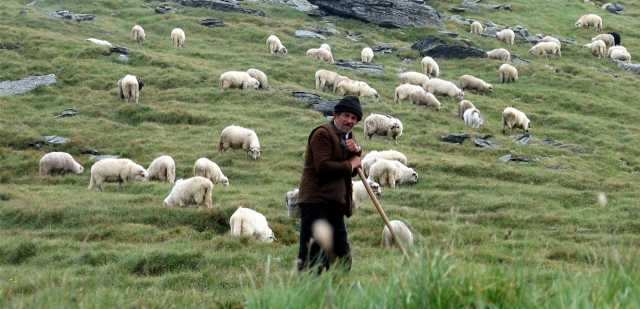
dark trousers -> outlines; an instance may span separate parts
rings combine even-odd
[[[342,212],[335,206],[328,204],[304,204],[300,206],[301,221],[300,230],[300,239],[297,269],[301,271],[318,267],[318,272],[329,269],[334,259],[346,269],[344,270],[350,270],[352,262],[348,240],[347,230]],[[312,241],[312,225],[317,219],[322,219],[326,220],[333,230],[333,249],[330,253],[324,252],[316,241]]]

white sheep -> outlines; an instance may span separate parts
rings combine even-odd
[[[479,92],[491,92],[495,89],[492,84],[488,83],[481,79],[471,75],[463,75],[459,78],[460,86],[463,90],[471,89],[469,90],[475,90]]]
[[[421,86],[421,87],[426,88],[427,80],[428,82],[429,78],[426,74],[418,73],[420,72],[408,71],[410,72],[405,72],[401,73],[398,75],[400,83],[404,83]]]
[[[273,232],[268,225],[266,217],[260,213],[252,209],[242,207],[238,207],[238,209],[234,212],[230,218],[230,223],[231,235],[236,236],[241,236],[245,235],[254,237],[263,242],[273,242],[275,239]]]
[[[222,130],[219,145],[219,151],[223,152],[228,149],[242,149],[246,151],[248,156],[249,156],[254,160],[259,160],[261,153],[261,146],[257,134],[253,130],[234,125],[231,125],[226,127]]]
[[[415,92],[424,91],[424,87],[406,83],[400,85],[395,88],[394,95],[394,103],[399,103],[399,102],[410,98],[411,94]]]
[[[475,34],[480,34],[484,31],[483,27],[481,23],[477,21],[473,21],[473,22],[470,26],[470,33]]]
[[[331,51],[324,49],[317,48],[313,48],[308,50],[307,49],[306,55],[314,59],[321,60],[331,64],[335,64],[334,59]]]
[[[364,133],[370,140],[374,135],[385,136],[392,138],[397,144],[397,138],[402,135],[403,128],[403,124],[399,119],[392,117],[388,115],[374,114],[370,114],[364,121]]]
[[[267,38],[266,43],[267,45],[271,54],[278,54],[284,56],[288,53],[286,48],[282,43],[279,38],[275,35],[271,35]]]
[[[474,104],[471,101],[467,100],[462,100],[459,102],[458,111],[458,116],[459,118],[464,120],[464,112],[469,109],[475,108]]]
[[[133,26],[130,33],[132,39],[136,41],[139,44],[143,44],[144,41],[146,37],[146,35],[144,30],[141,26],[136,24],[136,25]]]
[[[377,182],[382,186],[390,186],[391,188],[395,188],[396,184],[413,183],[417,183],[418,179],[418,174],[413,169],[406,166],[399,161],[383,159],[376,159],[376,162],[371,165],[368,178]]]
[[[299,188],[294,188],[294,189],[285,193],[285,205],[287,208],[288,212],[288,216],[291,218],[300,218],[300,210],[298,202],[299,190]]]
[[[598,58],[602,58],[606,57],[606,43],[602,40],[596,40],[584,45],[584,47],[590,48],[592,55],[598,57]]]
[[[229,182],[228,178],[224,175],[220,167],[214,162],[207,158],[203,157],[196,160],[193,168],[193,172],[194,176],[200,176],[209,179],[214,185],[218,184],[222,184],[224,186],[228,186]]]
[[[325,43],[324,43],[318,48],[327,50],[331,52],[332,50],[329,44]]]
[[[39,176],[46,176],[54,174],[64,174],[68,172],[72,172],[77,174],[81,174],[84,170],[83,166],[76,161],[69,153],[63,152],[51,152],[46,154],[40,159],[39,164]]]
[[[344,96],[351,95],[361,97],[373,97],[377,99],[379,98],[378,92],[373,88],[369,86],[366,82],[346,79],[348,80],[343,80],[337,84],[335,92],[339,95]]]
[[[186,39],[185,31],[180,28],[174,28],[171,32],[171,39],[175,48],[184,48],[184,46]]]
[[[404,222],[397,220],[392,220],[388,223],[390,223],[392,229],[395,235],[402,244],[404,248],[412,247],[414,240],[413,234],[409,228]],[[383,246],[386,248],[390,248],[396,244],[386,224],[383,230]]]
[[[503,48],[497,48],[499,49],[494,49],[490,51],[486,52],[488,58],[491,59],[495,59],[500,60],[504,62],[509,62],[511,58],[511,55],[509,51]]]
[[[88,189],[97,189],[98,191],[102,191],[103,182],[118,182],[120,188],[129,181],[144,181],[147,179],[148,175],[147,171],[140,165],[129,159],[115,159],[109,158],[98,161],[92,165],[90,181]]]
[[[246,72],[252,77],[257,80],[258,80],[260,89],[267,89],[268,87],[268,80],[267,75],[263,72],[259,70],[254,68],[249,68]]]
[[[464,92],[460,89],[452,82],[436,78],[431,78],[427,83],[425,90],[435,95],[445,95],[460,100],[464,99]]]
[[[144,85],[144,81],[140,78],[133,75],[126,75],[118,81],[117,84],[119,91],[119,95],[122,100],[126,99],[130,104],[133,100],[136,104],[140,102],[139,101],[140,92]]]
[[[212,198],[213,184],[209,179],[203,177],[197,176],[186,179],[180,179],[176,181],[169,194],[163,201],[163,205],[166,207],[186,207],[194,204],[197,207],[203,206],[207,208],[213,208],[213,202]]]
[[[615,40],[614,36],[608,33],[603,33],[605,34],[600,34],[592,38],[592,42],[599,40],[601,40],[605,42],[606,46],[606,48],[608,48],[615,45]]]
[[[576,21],[575,26],[577,28],[582,28],[580,27],[588,28],[592,26],[593,26],[598,32],[603,30],[603,21],[601,17],[595,14],[587,14],[582,16]]]
[[[152,180],[156,179],[162,181],[167,181],[172,185],[175,181],[176,176],[175,171],[175,162],[172,157],[167,155],[163,155],[153,160],[149,166],[147,170],[148,173],[147,180]]]
[[[631,62],[631,56],[630,54],[625,47],[624,47],[620,45],[616,46],[613,46],[609,48],[606,55],[612,59],[629,63]]]
[[[504,63],[506,64],[502,64],[499,68],[499,75],[501,83],[508,83],[517,81],[519,77],[518,76],[518,72],[517,68],[509,64]]]
[[[337,88],[338,84],[339,84],[344,81],[352,81],[349,77],[341,75],[337,75],[334,80],[333,85],[333,93],[335,93],[337,92]]]
[[[365,157],[361,160],[362,164],[363,172],[368,176],[370,168],[378,159],[383,159],[399,161],[405,165],[409,162],[407,158],[403,153],[395,150],[386,150],[384,151],[371,151],[365,155]]]
[[[523,112],[512,107],[508,107],[504,109],[502,114],[503,130],[502,128],[503,134],[507,134],[505,128],[509,128],[510,132],[515,128],[522,128],[524,133],[528,132],[528,131],[531,126],[530,121],[527,116]]]
[[[364,184],[361,180],[352,181],[352,200],[353,208],[357,209],[362,203],[370,198]],[[382,189],[380,184],[369,179],[367,179],[369,186],[374,194],[379,197],[382,195]]]
[[[372,49],[370,47],[366,47],[362,49],[361,54],[361,61],[364,63],[371,63],[374,57],[374,53]]]
[[[437,98],[432,94],[425,91],[422,87],[414,85],[408,84],[403,84],[395,88],[394,97],[394,102],[397,103],[408,98],[411,102],[417,105],[423,105],[433,107],[437,110],[441,110],[441,104]]]
[[[530,49],[528,50],[529,54],[536,56],[541,56],[554,55],[561,56],[561,50],[560,45],[554,42],[539,42]]]
[[[469,127],[477,129],[481,127],[483,124],[483,120],[480,115],[480,112],[476,107],[468,109],[463,113],[463,118],[465,125],[469,126]]]
[[[515,38],[515,34],[513,30],[507,28],[500,31],[496,33],[496,37],[498,41],[501,41],[511,46],[514,45]]]
[[[110,47],[110,48],[113,47],[113,44],[105,40],[102,40],[94,38],[89,38],[85,40],[88,41],[94,44],[101,46]]]
[[[249,73],[245,72],[237,71],[227,71],[220,75],[219,82],[219,87],[221,91],[228,88],[253,89],[258,89],[260,85],[260,81],[252,77]]]
[[[423,72],[425,74],[430,77],[438,77],[440,73],[438,64],[437,63],[434,59],[428,56],[424,56],[421,61]]]
[[[537,42],[553,42],[557,43],[561,48],[562,46],[561,41],[559,39],[552,36],[546,36],[544,37]]]
[[[327,87],[329,87],[333,88],[336,78],[340,75],[337,73],[332,71],[321,69],[315,72],[315,84],[316,90],[323,90]]]

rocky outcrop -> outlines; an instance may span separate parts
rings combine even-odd
[[[191,7],[205,8],[222,11],[229,12],[236,12],[255,15],[260,16],[265,16],[264,12],[257,10],[244,8],[240,6],[238,2],[234,0],[168,0],[170,1],[184,6]]]
[[[299,100],[311,105],[313,109],[321,113],[325,116],[329,116],[333,113],[335,105],[339,102],[339,99],[327,100],[314,93],[307,92],[301,91],[293,91],[291,95]]]
[[[296,37],[303,38],[315,38],[323,40],[326,40],[326,37],[318,33],[312,31],[304,30],[296,30],[294,34]]]
[[[615,14],[619,14],[625,9],[624,5],[623,5],[619,3],[607,3],[603,5],[602,6],[601,8]]]
[[[421,56],[428,56],[438,58],[455,58],[459,59],[472,57],[475,58],[485,58],[487,53],[483,50],[475,47],[464,45],[450,44],[437,37],[429,36],[411,45],[411,48],[419,51]]]
[[[40,86],[52,84],[56,82],[56,74],[48,74],[50,75],[38,76],[30,76],[20,80],[14,81],[0,81],[0,96],[4,96],[15,95],[25,93],[30,91]]]
[[[69,20],[73,20],[78,22],[85,21],[92,21],[94,20],[96,16],[91,14],[75,14],[67,10],[59,10],[49,14],[49,16],[57,18],[60,18]]]
[[[200,22],[199,23],[204,26],[212,28],[215,27],[222,27],[224,26],[224,22],[220,19],[216,18],[207,18],[200,20]]]
[[[347,60],[343,59],[339,59],[335,61],[335,65],[340,66],[344,68],[355,70],[370,74],[380,75],[384,74],[384,70],[382,65],[369,63],[364,63],[359,61]]]

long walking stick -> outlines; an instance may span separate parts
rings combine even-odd
[[[404,256],[407,258],[409,257],[404,247],[397,237],[394,231],[391,226],[388,218],[378,200],[375,196],[369,184],[366,180],[366,178],[361,168],[357,169],[358,174],[362,181],[376,209],[382,218],[385,224],[389,230],[395,243],[399,246]]]

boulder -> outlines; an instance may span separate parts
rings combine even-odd
[[[29,76],[20,80],[14,81],[0,81],[0,96],[4,96],[15,95],[25,93],[30,91],[38,87],[52,84],[56,82],[56,74],[48,74],[50,75],[36,76]]]
[[[458,59],[474,57],[475,58],[486,58],[486,52],[483,50],[472,46],[452,45],[449,44],[445,41],[437,37],[429,36],[419,41],[414,43],[411,48],[419,51],[421,56],[430,56],[436,58],[454,58]]]
[[[386,43],[380,43],[371,47],[371,48],[374,52],[375,53],[389,54],[396,50],[396,48],[392,45],[394,44]]]
[[[607,3],[603,5],[602,6],[601,8],[605,10],[615,14],[619,14],[625,9],[624,5],[623,5],[619,3]]]
[[[74,20],[78,22],[85,21],[92,21],[94,20],[96,16],[91,14],[75,14],[70,11],[66,10],[59,10],[48,14],[50,15],[49,16],[57,18],[60,18],[70,20]]]
[[[357,70],[365,73],[379,75],[385,74],[384,73],[383,65],[370,63],[365,63],[358,61],[341,59],[335,60],[335,65],[343,67],[348,69]]]
[[[495,143],[489,140],[492,136],[493,135],[483,135],[485,136],[475,137],[473,140],[475,146],[481,148],[493,148],[497,146]]]
[[[261,16],[265,16],[264,12],[257,10],[244,8],[235,0],[167,0],[181,5],[189,7],[205,8],[227,12],[237,12],[254,15]]]
[[[326,40],[326,37],[318,33],[306,30],[296,30],[294,34],[296,37],[305,38],[315,38],[323,40]]]
[[[335,99],[329,100],[325,99],[314,93],[307,92],[303,91],[293,91],[292,96],[312,106],[313,109],[320,112],[325,116],[331,116],[333,113],[335,105],[339,103],[339,99]]]
[[[79,112],[74,108],[67,108],[65,109],[54,117],[54,118],[58,118],[71,117],[77,115]]]
[[[110,47],[110,53],[116,53],[122,55],[128,55],[129,53],[129,52],[128,48],[120,46]]]
[[[626,63],[621,61],[611,60],[617,62],[618,67],[626,71],[628,71],[636,74],[640,74],[640,64]]]
[[[501,156],[498,160],[505,163],[509,162],[524,163],[529,163],[533,161],[535,161],[527,156],[512,154],[506,154],[508,155]]]
[[[175,12],[175,8],[169,6],[164,4],[160,5],[155,8],[155,12],[161,14],[173,13]]]
[[[215,18],[206,18],[199,21],[200,26],[201,25],[212,28],[215,27],[223,27],[224,25],[223,21],[221,19]]]
[[[465,140],[470,138],[471,136],[467,133],[449,133],[451,134],[444,135],[440,137],[441,141],[445,142],[452,143],[462,144]]]

